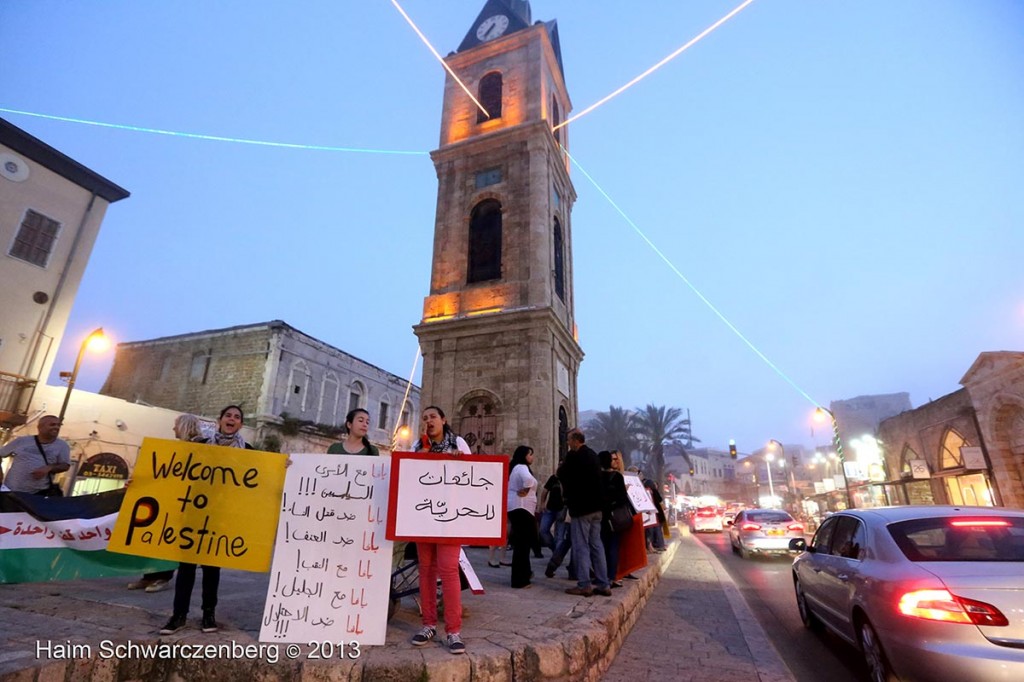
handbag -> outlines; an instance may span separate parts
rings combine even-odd
[[[628,503],[611,508],[607,522],[611,531],[617,534],[623,533],[631,529],[634,520],[632,509]]]

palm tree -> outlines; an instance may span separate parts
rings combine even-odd
[[[683,418],[683,412],[678,408],[670,408],[648,404],[644,409],[637,409],[633,417],[636,424],[636,433],[640,441],[641,449],[647,456],[647,467],[651,470],[646,472],[660,486],[662,482],[664,463],[664,443],[683,438],[688,443],[700,440],[693,437],[690,431],[690,420]],[[688,454],[683,448],[684,456],[689,464],[692,464]]]
[[[585,429],[588,444],[595,450],[618,450],[622,453],[624,466],[631,466],[630,453],[638,447],[638,441],[636,431],[635,415],[627,409],[610,405],[608,412],[598,412],[595,417],[586,424]]]

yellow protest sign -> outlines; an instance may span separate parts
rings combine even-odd
[[[128,488],[107,549],[112,552],[235,569],[258,571],[269,571],[285,476],[286,455],[172,440],[146,438],[140,449],[131,484]]]

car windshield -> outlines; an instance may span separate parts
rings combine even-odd
[[[944,561],[977,561],[1024,562],[1024,517],[998,517],[970,518],[955,516],[911,520],[890,524],[888,529],[892,537],[908,559],[917,562]]]
[[[773,511],[765,511],[763,512],[747,512],[746,519],[753,522],[760,523],[771,523],[790,522],[794,520],[792,516],[785,512]]]

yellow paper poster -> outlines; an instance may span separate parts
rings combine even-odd
[[[146,438],[140,449],[131,484],[128,488],[107,551],[227,568],[255,571],[269,571],[284,482],[287,455],[173,440]]]

